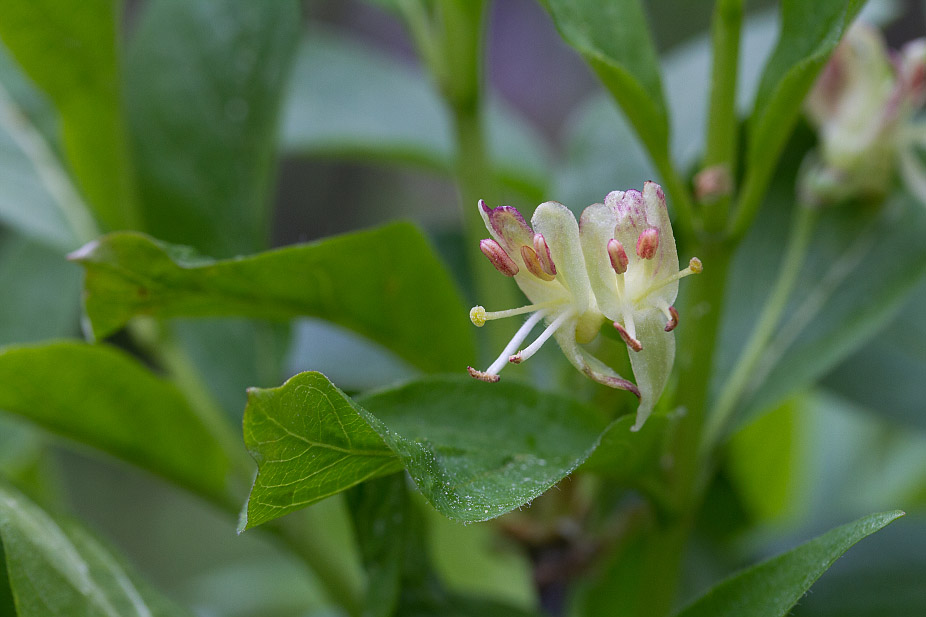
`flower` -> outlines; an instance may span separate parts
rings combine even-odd
[[[483,372],[468,366],[470,375],[486,382],[498,382],[500,372],[508,363],[522,363],[532,356],[553,336],[572,365],[598,383],[632,392],[640,399],[633,431],[641,428],[665,387],[675,356],[674,330],[680,317],[673,305],[677,295],[679,278],[701,271],[701,262],[693,257],[688,268],[679,271],[678,256],[662,188],[654,182],[646,182],[642,193],[635,190],[609,192],[603,203],[586,207],[578,223],[569,209],[557,202],[540,203],[532,217],[533,230],[514,207],[502,206],[492,209],[480,200],[478,207],[492,238],[481,241],[480,249],[502,274],[513,277],[532,305],[489,313],[480,305],[470,311],[471,322],[480,327],[487,321],[517,315],[530,315],[496,360]],[[604,322],[611,322],[628,346],[636,384],[620,376],[581,346],[594,340]],[[542,319],[547,327],[533,342],[521,349],[529,334]]]
[[[915,113],[926,103],[926,39],[911,41],[895,54],[890,55],[879,31],[858,22],[849,31],[834,53],[806,100],[805,107],[809,121],[818,130],[820,141],[819,152],[810,165],[803,184],[805,195],[816,202],[836,202],[855,197],[882,197],[889,189],[894,171],[898,166],[907,187],[926,204],[926,172],[917,158],[916,147],[926,147],[926,124],[914,122]]]

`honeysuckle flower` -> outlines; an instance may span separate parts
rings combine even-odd
[[[510,363],[521,363],[532,357],[549,338],[554,337],[572,365],[598,383],[632,392],[640,399],[633,431],[642,426],[665,387],[675,356],[674,330],[680,317],[674,306],[680,278],[701,271],[701,262],[695,258],[680,272],[676,246],[661,186],[647,181],[642,192],[634,190],[609,192],[603,203],[586,207],[578,222],[568,208],[554,201],[539,204],[529,226],[515,207],[503,206],[492,209],[482,201],[477,205],[492,238],[480,242],[481,250],[501,274],[513,277],[532,304],[514,309],[489,312],[479,305],[470,310],[471,321],[480,328],[489,320],[519,315],[530,315],[495,361],[484,372],[468,367],[471,376],[491,383],[499,380],[499,372]],[[628,347],[636,384],[616,373],[582,346],[594,340],[605,322],[611,322]],[[543,320],[545,329],[531,344],[521,348],[531,332]]]
[[[926,170],[917,158],[916,149],[926,147],[926,124],[915,121],[914,115],[926,104],[926,39],[918,39],[907,44],[898,52],[890,54],[879,31],[858,22],[849,31],[834,53],[809,95],[805,105],[808,118],[818,131],[820,140],[819,151],[804,175],[802,190],[814,202],[835,202],[854,197],[881,197],[889,190],[894,170],[898,168],[909,189],[926,204]]]

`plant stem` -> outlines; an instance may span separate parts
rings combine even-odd
[[[817,210],[799,204],[793,216],[786,251],[773,290],[764,306],[757,323],[718,399],[717,405],[708,419],[702,437],[701,450],[706,454],[711,452],[721,438],[742,396],[749,384],[754,371],[779,323],[804,262],[818,214]]]
[[[704,272],[691,282],[678,329],[680,340],[677,364],[680,370],[677,403],[684,411],[667,450],[673,462],[667,479],[674,516],[660,524],[647,548],[643,563],[645,587],[640,597],[639,617],[661,617],[669,613],[675,598],[681,566],[681,560],[701,497],[696,490],[697,470],[700,466],[698,444],[704,418],[711,372],[732,248],[729,242],[713,240],[701,243],[694,252],[704,263]]]
[[[717,0],[712,18],[712,35],[713,63],[704,167],[724,166],[731,180],[736,177],[737,153],[736,91],[740,37],[743,14],[743,0]],[[712,203],[705,205],[704,217],[705,228],[709,231],[718,231],[723,229],[729,209],[730,197],[725,196]]]

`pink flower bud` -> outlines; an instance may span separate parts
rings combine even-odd
[[[659,243],[659,231],[653,227],[645,230],[639,235],[636,246],[636,252],[638,256],[644,259],[652,259],[656,254]]]
[[[498,271],[507,276],[514,277],[519,271],[519,266],[512,260],[499,243],[492,239],[485,239],[480,241],[480,249]]]
[[[627,270],[629,263],[629,259],[623,246],[618,240],[612,238],[609,242],[608,240],[607,249],[612,267],[617,274],[624,274]]]

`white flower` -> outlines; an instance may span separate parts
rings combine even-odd
[[[482,372],[469,366],[471,376],[491,383],[499,380],[499,372],[509,363],[520,363],[530,358],[549,338],[554,337],[571,363],[589,378],[608,386],[630,391],[640,398],[634,430],[641,428],[666,385],[675,355],[674,329],[678,323],[678,314],[673,305],[677,295],[679,278],[701,271],[701,262],[694,257],[687,268],[679,272],[678,256],[662,188],[653,182],[647,182],[642,193],[635,190],[610,192],[602,203],[586,207],[578,223],[569,209],[555,201],[538,205],[529,227],[517,209],[505,205],[492,209],[479,201],[480,212],[493,239],[482,240],[479,247],[501,273],[513,277],[532,305],[489,313],[480,305],[470,311],[471,322],[480,327],[488,320],[524,314],[531,314],[491,367]],[[593,340],[604,322],[611,322],[628,346],[636,385],[619,375],[580,346]],[[547,327],[530,345],[520,348],[531,331],[542,319]]]
[[[914,116],[926,101],[926,39],[913,40],[897,53],[890,54],[879,31],[858,22],[849,31],[838,47],[810,93],[805,105],[808,119],[818,129],[820,141],[818,159],[809,169],[804,184],[811,198],[821,201],[839,201],[854,197],[881,197],[889,190],[894,171],[898,166],[907,187],[926,204],[926,171],[917,159],[916,148],[926,147],[926,124],[914,122]]]

